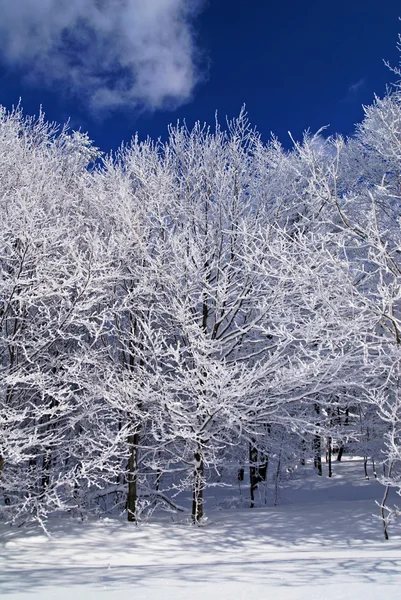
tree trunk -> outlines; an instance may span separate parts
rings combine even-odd
[[[306,453],[307,447],[305,438],[302,439],[301,448],[301,453],[300,464],[301,466],[305,466],[306,464]]]
[[[42,482],[41,480],[42,493],[45,493],[46,490],[49,485],[50,481],[51,458],[51,452],[50,448],[47,448],[44,455],[43,459],[42,472]]]
[[[383,499],[381,505],[381,515],[383,526],[383,530],[385,539],[387,540],[389,539],[388,530],[389,521],[385,514],[386,506],[389,490],[389,486],[387,485],[385,489],[385,491]]]
[[[368,457],[366,456],[365,455],[363,461],[364,467],[364,471],[365,479],[368,480],[369,480],[368,472],[367,469]]]
[[[328,477],[331,478],[332,476],[332,438],[329,436],[327,440],[327,455],[328,461],[327,459],[328,465]]]
[[[274,506],[278,505],[278,500],[279,484],[281,468],[281,446],[278,458],[276,473],[275,484],[275,489]]]
[[[258,452],[257,448],[251,442],[249,445],[249,465],[250,487],[250,508],[254,508],[254,498],[258,483],[257,476],[257,472]]]
[[[390,485],[386,484],[385,491],[382,501],[381,506],[381,515],[383,526],[384,536],[387,541],[389,538],[388,532],[389,520],[389,516],[386,517],[385,513],[386,509],[386,505],[390,488]],[[391,477],[394,464],[395,463],[391,462],[389,468],[388,475],[388,479],[392,478]],[[385,464],[383,464],[383,475],[385,478]]]
[[[319,434],[315,434],[313,442],[314,458],[314,466],[319,476],[322,476],[322,462],[321,455],[322,451],[321,444],[321,438]],[[317,404],[315,404],[315,411],[317,415],[320,415],[320,406]],[[317,421],[316,425],[318,428],[321,424]]]
[[[203,517],[203,501],[204,479],[204,463],[201,451],[199,448],[198,450],[194,455],[194,462],[195,466],[194,473],[193,498],[192,505],[192,519],[193,523],[197,525],[201,524]]]
[[[314,438],[313,442],[314,454],[314,466],[319,476],[322,476],[322,470],[321,449],[321,438],[319,435],[315,435]]]
[[[128,486],[127,509],[128,522],[137,522],[137,481],[138,459],[138,455],[139,433],[137,432],[129,436],[128,435],[129,452],[128,469],[127,480]]]
[[[252,509],[254,506],[254,502],[255,492],[257,488],[259,483],[266,480],[267,476],[268,462],[268,457],[260,453],[258,449],[252,440],[249,445],[249,462],[250,484],[250,497],[251,501],[250,506]]]

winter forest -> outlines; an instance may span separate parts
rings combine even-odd
[[[102,156],[86,135],[38,118],[26,117],[20,107],[0,113],[0,179],[1,183],[0,274],[1,371],[0,396],[0,505],[3,521],[18,523],[66,514],[79,518],[92,514],[125,514],[129,522],[150,519],[154,510],[182,511],[181,496],[191,499],[190,519],[200,525],[207,516],[206,490],[247,481],[247,507],[257,506],[259,484],[266,480],[273,488],[307,462],[314,464],[317,478],[322,475],[322,460],[328,464],[329,476],[343,456],[364,456],[365,477],[377,477],[383,485],[382,517],[385,531],[398,510],[385,502],[389,488],[401,488],[401,91],[397,86],[365,109],[365,116],[352,138],[307,133],[287,151],[275,137],[264,144],[243,109],[237,118],[213,125],[171,126],[167,141],[134,140],[114,154]]]

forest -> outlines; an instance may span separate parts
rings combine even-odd
[[[384,98],[376,98],[351,138],[308,132],[287,151],[275,137],[264,143],[244,111],[225,123],[170,126],[167,141],[134,138],[115,153],[104,156],[83,133],[47,121],[44,114],[27,118],[20,107],[0,111],[0,370],[0,513],[5,522],[45,521],[51,515],[124,514],[133,523],[151,517],[154,510],[181,511],[181,494],[191,496],[191,521],[201,525],[207,513],[205,490],[243,480],[249,483],[249,507],[256,506],[258,485],[266,479],[274,485],[309,461],[315,465],[316,477],[322,476],[322,455],[328,461],[329,477],[342,456],[364,456],[365,477],[377,477],[383,485],[382,515],[385,529],[398,510],[385,505],[389,488],[401,489],[401,90],[395,86]]]

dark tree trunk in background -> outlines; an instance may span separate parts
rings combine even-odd
[[[315,469],[316,469],[319,476],[322,476],[322,459],[321,461],[322,447],[321,437],[319,434],[315,434],[313,441],[314,465]],[[320,408],[318,404],[315,404],[315,411],[317,415],[320,415]],[[320,426],[320,422],[317,422],[316,425],[318,427]]]
[[[332,438],[329,436],[327,440],[327,452],[328,472],[328,477],[331,478],[332,476]]]
[[[249,447],[249,463],[250,485],[250,507],[254,508],[255,492],[259,483],[262,481],[266,481],[267,476],[268,462],[268,457],[264,456],[261,456],[261,454],[254,442],[250,442]]]
[[[251,443],[249,445],[249,465],[250,487],[250,507],[253,508],[254,506],[254,498],[258,483],[257,476],[257,471],[258,451],[256,447]]]
[[[204,475],[204,463],[202,454],[200,449],[194,454],[195,469],[194,472],[193,498],[192,505],[192,519],[193,523],[198,525],[201,524],[203,517],[203,505]]]
[[[46,492],[45,491],[48,486],[50,482],[50,478],[51,458],[51,453],[50,448],[47,448],[45,454],[43,458],[42,475],[41,488],[42,486],[42,492]]]
[[[128,435],[129,452],[128,469],[127,480],[128,486],[127,509],[128,522],[137,522],[137,486],[138,464],[138,454],[139,434],[138,432],[129,436]]]
[[[319,435],[315,435],[314,438],[313,442],[314,458],[314,466],[319,476],[322,476],[322,470],[321,449],[321,438]]]
[[[306,441],[303,437],[301,445],[302,451],[301,455],[300,464],[301,466],[305,466],[306,464],[306,456],[307,446]]]
[[[364,471],[365,479],[369,480],[369,478],[367,468],[368,457],[366,456],[364,456],[363,465],[364,463]]]

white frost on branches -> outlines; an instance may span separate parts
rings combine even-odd
[[[400,300],[400,221],[401,99],[397,92],[369,107],[354,139],[307,136],[286,153],[275,138],[265,146],[243,112],[224,127],[171,127],[167,143],[134,140],[116,154],[92,163],[100,155],[87,137],[47,123],[41,114],[37,120],[24,117],[20,109],[0,115],[0,329],[0,462],[3,512],[14,519],[27,514],[43,520],[50,512],[126,511],[132,521],[161,503],[169,510],[182,510],[174,496],[183,491],[192,493],[192,518],[197,524],[204,520],[204,489],[249,467],[252,506],[256,489],[273,463],[276,486],[285,464],[290,470],[312,458],[319,473],[323,445],[358,453],[372,459],[384,485],[400,487],[399,390],[401,325]]]

